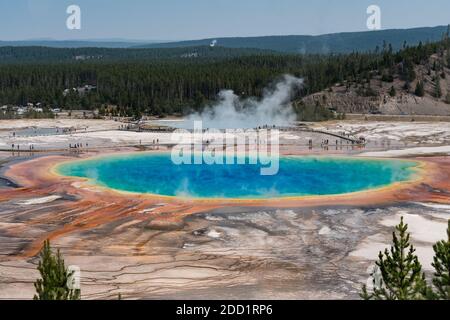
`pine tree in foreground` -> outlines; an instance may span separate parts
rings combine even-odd
[[[422,271],[422,267],[415,252],[414,247],[409,243],[410,235],[407,231],[408,225],[404,224],[402,216],[400,224],[395,227],[396,231],[393,232],[393,245],[391,248],[379,253],[379,260],[375,263],[381,274],[381,279],[377,280],[373,274],[373,287],[372,292],[368,292],[367,287],[364,285],[362,289],[361,297],[366,300],[414,300],[431,298],[432,294],[430,289],[427,285],[425,279],[425,275]]]
[[[448,222],[447,236],[447,240],[443,240],[436,243],[433,247],[435,254],[432,265],[435,270],[433,280],[433,284],[435,288],[436,292],[435,293],[438,299],[450,300],[450,219]]]
[[[80,300],[80,289],[69,289],[68,282],[73,274],[73,272],[69,272],[65,265],[64,261],[58,249],[56,255],[53,253],[48,240],[46,240],[40,254],[40,259],[38,267],[41,277],[34,284],[36,291],[36,295],[34,296],[34,300]]]

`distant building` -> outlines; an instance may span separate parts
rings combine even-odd
[[[27,111],[28,113],[28,108],[26,107],[18,107],[16,111],[16,112],[18,115],[22,115],[26,113]]]
[[[72,92],[76,92],[80,95],[83,95],[97,89],[97,87],[93,85],[83,85],[85,86],[69,89],[65,89],[63,92],[63,96],[67,96],[72,90]]]
[[[95,59],[99,60],[103,58],[103,56],[101,55],[96,55],[92,56],[86,55],[78,55],[73,58],[77,61],[81,61]]]
[[[195,58],[199,57],[199,54],[197,52],[193,52],[191,53],[186,53],[181,55],[180,57],[183,58]]]

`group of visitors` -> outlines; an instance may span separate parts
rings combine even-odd
[[[83,148],[83,143],[78,143],[74,144],[69,144],[69,149],[79,149]],[[86,147],[84,148],[88,148],[89,146],[90,145],[86,142],[84,146]]]

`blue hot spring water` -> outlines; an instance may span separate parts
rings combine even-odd
[[[98,185],[122,191],[170,196],[202,198],[272,198],[317,195],[333,195],[361,191],[386,186],[395,182],[406,181],[413,178],[418,163],[413,161],[346,158],[336,157],[281,157],[278,174],[271,176],[260,176],[260,165],[174,165],[169,154],[158,154],[140,153],[129,155],[115,155],[65,163],[58,166],[57,170],[61,175],[86,178]]]

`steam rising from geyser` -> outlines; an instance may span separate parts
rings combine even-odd
[[[291,99],[294,91],[303,85],[303,80],[290,75],[286,75],[271,89],[265,89],[262,99],[250,98],[242,99],[231,90],[224,90],[219,93],[219,101],[211,106],[207,107],[202,113],[194,113],[187,117],[187,123],[190,127],[194,121],[202,121],[203,128],[230,129],[245,128],[254,128],[266,125],[287,126],[291,124],[297,119],[291,103]]]

